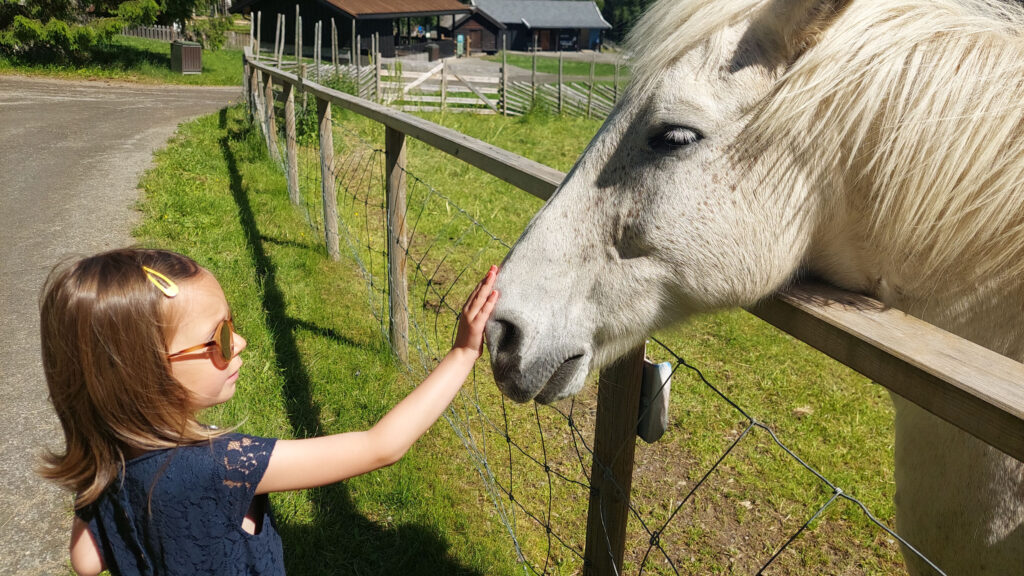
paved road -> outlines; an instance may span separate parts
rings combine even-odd
[[[83,255],[132,243],[130,231],[138,219],[133,207],[139,196],[138,183],[143,171],[150,166],[153,152],[163,146],[182,121],[218,110],[241,97],[241,88],[204,88],[136,85],[107,82],[67,82],[0,75],[0,319],[0,552],[0,575],[65,574],[72,497],[39,480],[33,472],[43,447],[60,448],[63,436],[47,399],[40,361],[37,300],[40,288],[52,266],[67,255]]]

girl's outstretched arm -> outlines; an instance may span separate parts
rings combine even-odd
[[[452,401],[482,353],[484,329],[499,295],[493,289],[498,269],[492,266],[485,277],[475,289],[462,310],[454,346],[428,377],[369,430],[307,439],[277,441],[266,471],[257,489],[257,494],[309,488],[329,484],[389,465],[399,460],[411,446],[440,416]]]

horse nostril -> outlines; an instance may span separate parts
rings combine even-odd
[[[497,319],[493,321],[494,323],[494,331],[491,341],[492,350],[505,354],[515,354],[522,342],[522,332],[513,322],[502,319]]]

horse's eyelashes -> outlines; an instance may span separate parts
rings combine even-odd
[[[669,126],[661,129],[653,136],[649,140],[649,144],[652,149],[658,151],[668,151],[677,150],[696,143],[703,139],[703,135],[695,129],[684,126]]]

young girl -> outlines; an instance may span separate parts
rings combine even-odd
[[[221,431],[201,425],[195,418],[198,410],[225,402],[233,396],[247,341],[234,331],[230,307],[215,277],[192,260],[168,251],[123,249],[88,257],[51,274],[41,300],[41,329],[44,369],[52,400],[65,434],[65,453],[48,455],[42,474],[77,494],[70,547],[72,567],[81,575],[96,574],[105,568],[116,574],[283,574],[282,548],[265,495],[270,492],[311,488],[342,480],[395,463],[446,409],[482,352],[483,329],[499,295],[493,289],[497,269],[492,267],[463,307],[453,348],[425,380],[369,430],[301,440],[277,440]]]

